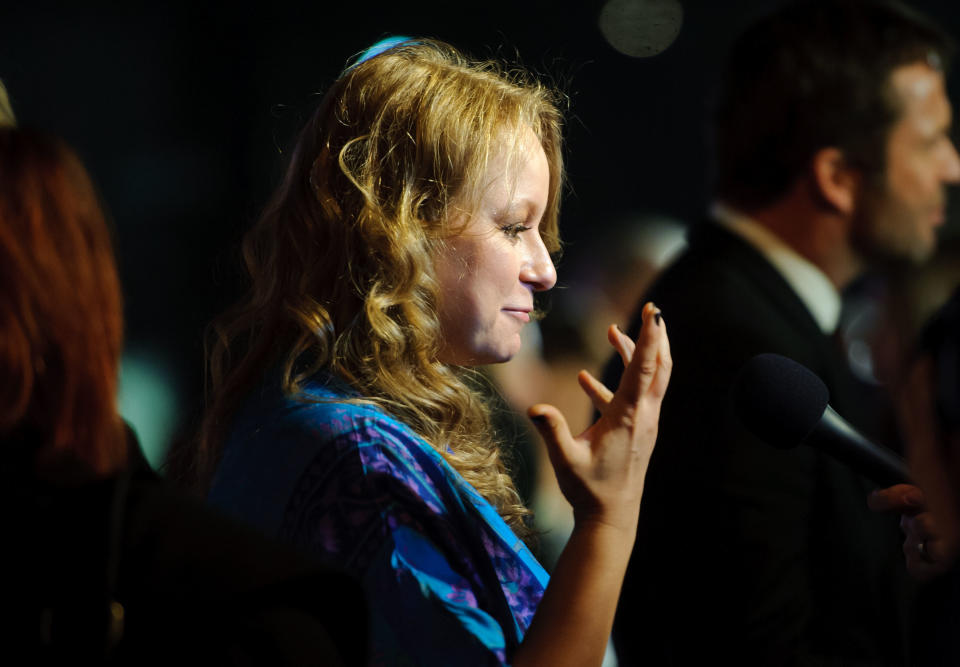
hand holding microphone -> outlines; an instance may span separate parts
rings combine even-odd
[[[952,486],[948,464],[944,465],[944,448],[935,409],[937,403],[931,390],[935,385],[932,363],[929,358],[921,357],[912,364],[904,376],[896,404],[898,415],[908,446],[911,464],[919,481],[923,483],[926,493],[911,485],[899,485],[875,491],[868,499],[868,506],[877,511],[895,511],[901,514],[900,526],[906,536],[903,546],[908,571],[918,580],[927,581],[947,571],[955,561],[958,550],[958,527],[956,509],[952,502]]]
[[[763,354],[755,357],[744,365],[732,389],[734,407],[743,425],[758,438],[776,447],[789,448],[803,444],[816,447],[884,487],[869,494],[868,505],[873,511],[894,511],[901,514],[900,526],[905,535],[903,549],[909,572],[918,580],[928,580],[944,571],[952,559],[940,552],[945,550],[935,519],[926,506],[922,491],[910,483],[905,461],[896,453],[870,441],[860,434],[829,405],[829,393],[823,382],[809,369],[785,357],[774,354]]]
[[[897,512],[901,514],[900,526],[905,536],[903,547],[907,569],[913,577],[920,581],[927,581],[945,572],[952,562],[948,547],[942,535],[934,516],[928,509],[922,492],[918,487],[907,484],[900,484],[884,489],[879,489],[868,495],[868,505],[872,510],[880,512]]]

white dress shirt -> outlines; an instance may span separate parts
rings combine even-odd
[[[718,201],[711,208],[712,217],[722,226],[751,245],[773,265],[805,305],[823,332],[828,335],[833,334],[838,326],[841,307],[840,294],[824,272],[793,249],[767,227]]]

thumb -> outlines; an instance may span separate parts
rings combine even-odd
[[[562,413],[552,405],[544,404],[537,404],[528,409],[528,415],[547,445],[547,450],[554,468],[560,465],[568,466],[576,456],[577,444],[570,433],[568,425]]]
[[[923,510],[924,504],[924,498],[921,490],[915,486],[907,484],[899,484],[888,488],[875,490],[869,495],[867,500],[868,506],[871,510],[880,512],[893,511],[908,514],[915,514]]]

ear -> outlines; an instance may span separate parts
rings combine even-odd
[[[860,174],[858,170],[848,164],[841,149],[833,147],[819,149],[811,158],[811,174],[814,188],[819,196],[828,206],[845,215],[852,215],[856,204],[858,191],[860,186]]]

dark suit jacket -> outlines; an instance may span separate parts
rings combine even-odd
[[[730,412],[728,390],[740,366],[754,355],[765,352],[780,353],[810,368],[827,383],[834,408],[855,424],[870,431],[869,389],[854,379],[833,340],[823,334],[807,309],[778,272],[751,246],[717,225],[703,224],[693,232],[689,249],[656,283],[647,297],[661,307],[670,338],[675,370],[664,402],[658,441],[647,477],[636,545],[619,606],[614,635],[617,653],[624,665],[716,664],[725,656],[738,665],[825,664],[905,664],[906,601],[909,596],[896,517],[871,514],[865,503],[871,484],[836,461],[806,446],[783,452],[746,434]],[[612,360],[604,379],[615,388],[622,368],[618,360]],[[629,333],[635,337],[640,322],[635,318]]]

